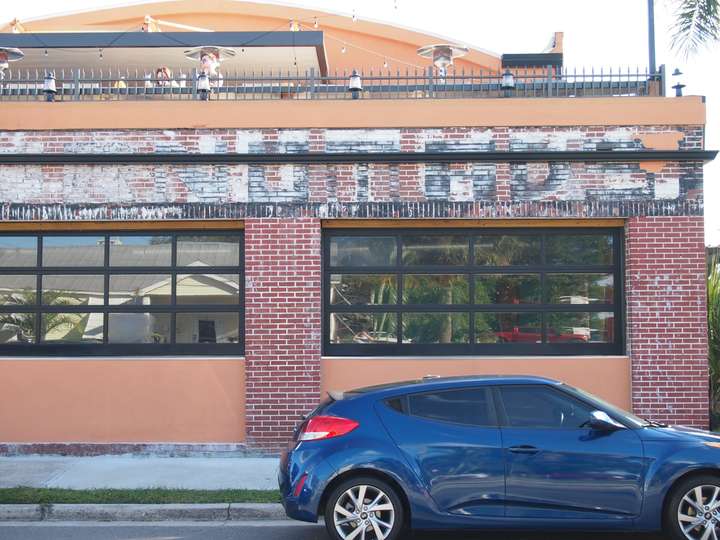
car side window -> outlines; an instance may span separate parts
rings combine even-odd
[[[408,396],[408,414],[427,419],[473,426],[496,426],[494,410],[492,405],[491,394],[489,388],[463,388],[461,389],[412,394]]]
[[[499,388],[508,427],[523,428],[580,429],[586,426],[591,417],[592,408],[575,399],[549,387],[537,386],[504,386]]]

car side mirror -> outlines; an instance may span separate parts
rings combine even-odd
[[[610,417],[605,411],[596,410],[591,413],[591,417],[588,423],[588,425],[591,429],[601,431],[612,431],[624,428],[624,426]]]

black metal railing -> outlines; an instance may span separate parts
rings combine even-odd
[[[350,89],[350,73],[336,73],[330,76],[322,76],[314,70],[301,73],[260,72],[224,73],[221,78],[210,78],[208,91],[203,91],[196,70],[176,70],[170,79],[159,80],[153,75],[154,71],[111,69],[96,70],[66,69],[53,71],[55,92],[48,92],[50,84],[46,84],[48,72],[41,70],[6,70],[0,80],[0,101],[39,101],[51,98],[57,101],[137,100],[150,99],[189,100],[203,99],[218,100],[284,100],[405,99],[452,99],[534,97],[665,96],[665,69],[662,65],[656,74],[638,69],[571,69],[548,66],[544,68],[513,68],[511,82],[499,72],[474,72],[454,71],[442,77],[433,71],[360,73],[361,89]]]

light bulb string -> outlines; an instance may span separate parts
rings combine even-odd
[[[415,64],[390,56],[383,53],[366,48],[355,44],[327,32],[328,31],[323,30],[323,34],[329,39],[341,44],[346,47],[350,47],[373,55],[383,59],[385,63],[390,61],[401,64],[421,70],[426,69],[419,65]],[[299,23],[301,28],[312,30],[312,28],[308,27],[301,23]]]

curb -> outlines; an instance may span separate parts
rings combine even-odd
[[[137,521],[141,522],[160,521],[244,521],[267,520],[288,520],[282,505],[270,503],[223,503],[221,504],[38,504],[12,504],[0,505],[0,522],[7,521]]]

